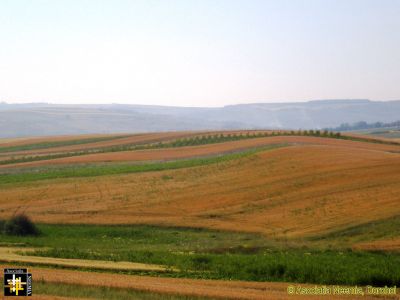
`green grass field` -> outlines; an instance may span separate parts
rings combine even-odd
[[[321,236],[313,236],[308,240],[316,245],[320,244],[325,245],[329,244],[335,247],[352,244],[360,242],[383,239],[394,238],[398,236],[398,228],[400,228],[400,216],[395,216],[390,218],[349,227],[345,229],[341,229],[330,232]]]
[[[148,275],[233,280],[264,281],[282,281],[306,283],[364,285],[400,285],[400,255],[392,253],[355,252],[342,249],[317,249],[304,246],[287,245],[282,241],[273,241],[257,234],[229,232],[200,229],[148,226],[141,225],[131,226],[69,225],[43,225],[39,226],[41,236],[23,238],[0,235],[0,244],[7,245],[22,243],[28,247],[49,247],[49,249],[37,250],[34,255],[64,258],[73,258],[116,261],[126,261],[166,265],[181,270],[177,272],[150,274]]]

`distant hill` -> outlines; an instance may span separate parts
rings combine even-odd
[[[59,105],[42,103],[20,104],[14,104],[0,103],[0,137],[10,137],[97,133],[171,131],[182,130],[233,129],[252,129],[265,128],[278,129],[282,128],[293,129],[311,129],[335,127],[343,123],[353,123],[362,120],[369,123],[374,122],[392,122],[399,119],[400,111],[400,101],[342,100],[322,100],[294,103],[263,103],[232,105],[219,108],[201,108],[114,104],[104,105]]]
[[[352,124],[344,123],[337,127],[331,128],[326,128],[327,130],[340,131],[354,131],[370,129],[392,128],[395,128],[400,129],[400,120],[398,121],[386,123],[381,122],[369,123],[368,123],[364,121],[360,121]]]

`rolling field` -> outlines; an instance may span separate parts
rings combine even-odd
[[[6,262],[28,263],[38,270],[49,285],[56,283],[75,285],[77,280],[57,279],[79,276],[90,269],[94,282],[82,284],[90,286],[120,276],[140,276],[136,281],[120,288],[187,296],[248,299],[287,299],[286,282],[317,284],[400,285],[400,271],[395,266],[399,264],[400,216],[400,145],[382,140],[363,140],[362,136],[337,138],[327,135],[299,135],[295,133],[263,131],[237,132],[182,132],[116,136],[95,136],[34,139],[0,142],[2,161],[24,157],[25,161],[0,164],[0,219],[4,220],[22,211],[39,224],[42,235],[23,239],[0,234],[0,246],[17,248]],[[119,263],[126,275],[117,275],[111,268],[98,274],[99,268],[113,261]],[[73,270],[58,270],[57,260]],[[39,263],[50,268],[38,268]],[[53,156],[64,152],[64,157]],[[35,251],[25,253],[29,248]],[[34,157],[48,155],[39,159]]]
[[[387,141],[390,140],[398,142],[400,141],[400,129],[395,127],[391,128],[378,128],[363,130],[355,131],[350,134],[354,135],[358,135],[357,134],[365,137],[366,136],[370,136],[374,138],[385,140]]]
[[[165,140],[193,135],[193,133],[186,133],[182,132],[176,133],[173,132],[169,133],[161,133],[145,134],[125,135],[91,136],[83,138],[78,136],[50,139],[41,138],[32,143],[31,138],[23,141],[7,143],[1,143],[0,152],[3,158],[4,157],[23,155],[44,154],[65,152],[72,151],[77,151],[87,149],[93,149],[109,147],[117,145],[137,144],[142,143],[157,142]]]

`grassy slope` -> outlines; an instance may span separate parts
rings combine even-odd
[[[396,216],[388,218],[370,222],[360,224],[355,226],[351,226],[346,228],[331,232],[322,236],[317,236],[312,238],[311,240],[318,240],[322,239],[335,241],[336,240],[341,240],[342,243],[344,239],[351,240],[355,242],[359,242],[368,240],[373,239],[379,239],[393,237],[398,235],[397,231],[400,226],[400,216],[396,214]]]
[[[400,263],[400,255],[393,254],[327,250],[314,250],[306,248],[287,248],[284,244],[274,243],[256,234],[237,233],[196,229],[147,226],[45,225],[40,225],[42,235],[36,238],[19,238],[0,235],[0,242],[5,243],[25,242],[27,246],[41,246],[52,247],[48,250],[38,251],[35,255],[69,258],[99,259],[115,261],[119,260],[169,265],[182,270],[177,273],[164,273],[165,276],[217,279],[302,282],[327,284],[392,285],[400,283],[400,271],[397,267]]]

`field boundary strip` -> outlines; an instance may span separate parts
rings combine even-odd
[[[111,261],[98,260],[61,258],[34,256],[29,255],[29,252],[34,251],[34,248],[18,248],[0,247],[0,261],[7,262],[13,262],[33,264],[59,267],[82,268],[89,268],[114,271],[140,271],[163,272],[178,271],[175,269],[169,268],[166,266],[151,264],[140,263],[120,261],[117,262]],[[18,254],[23,253],[24,255]]]

